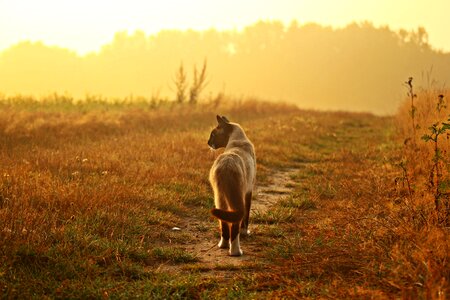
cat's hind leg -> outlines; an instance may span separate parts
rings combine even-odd
[[[248,229],[250,213],[252,196],[252,192],[248,192],[245,196],[245,210],[244,217],[241,223],[241,225],[240,234],[244,236],[250,234],[250,232]]]
[[[230,227],[228,223],[224,221],[219,220],[221,233],[221,238],[218,245],[219,248],[225,249],[229,248],[230,232]]]
[[[232,256],[239,256],[243,255],[243,252],[240,247],[239,234],[240,236],[239,230],[240,232],[240,223],[233,223],[231,226],[231,239],[229,254]]]

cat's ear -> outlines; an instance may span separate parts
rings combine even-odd
[[[216,116],[219,126],[225,127],[225,126],[229,125],[229,122],[227,118],[223,116],[222,117],[218,115]]]

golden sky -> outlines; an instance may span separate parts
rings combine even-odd
[[[388,25],[392,28],[416,29],[419,25],[425,27],[429,34],[429,40],[434,48],[450,51],[449,22],[450,0],[263,0],[159,0],[128,0],[124,1],[110,0],[0,0],[0,51],[22,40],[41,41],[50,45],[56,45],[69,48],[81,54],[99,50],[102,45],[110,42],[117,31],[127,31],[132,32],[139,29],[149,34],[155,33],[163,29],[240,29],[260,19],[267,20],[280,20],[287,25],[295,18],[299,23],[313,22],[340,27],[352,22],[368,20],[377,25]]]

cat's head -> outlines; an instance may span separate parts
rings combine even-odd
[[[218,124],[217,127],[213,129],[210,135],[210,137],[208,141],[208,145],[213,149],[218,149],[227,146],[231,133],[233,130],[233,126],[230,122],[225,116],[220,116],[218,115],[216,116]]]

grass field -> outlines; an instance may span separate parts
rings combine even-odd
[[[448,227],[433,222],[422,202],[414,202],[406,191],[401,168],[397,167],[404,148],[393,118],[353,113],[304,111],[291,106],[251,101],[191,106],[147,103],[126,103],[106,104],[99,101],[75,104],[66,99],[39,103],[24,99],[15,103],[2,101],[0,113],[0,294],[5,298],[150,298],[154,299],[269,298],[389,298],[393,297],[445,299],[449,292],[450,269]],[[264,213],[256,214],[250,222],[251,235],[242,240],[243,258],[228,257],[218,263],[205,263],[208,250],[197,251],[194,245],[206,240],[211,246],[218,242],[217,221],[210,216],[209,210],[213,205],[212,192],[208,182],[208,171],[218,152],[209,151],[206,143],[218,112],[241,124],[255,145],[258,163],[258,186],[270,185],[276,172],[293,169],[290,195],[279,195],[279,201]],[[427,192],[416,190],[417,198],[428,199]]]

